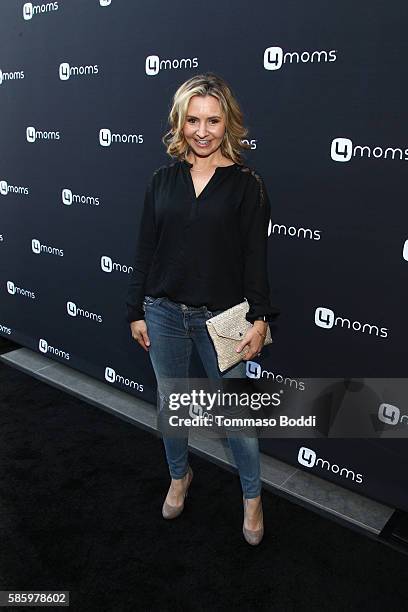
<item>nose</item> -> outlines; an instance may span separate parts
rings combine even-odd
[[[206,125],[204,119],[200,124],[198,129],[196,133],[197,137],[197,138],[204,139],[207,134]]]

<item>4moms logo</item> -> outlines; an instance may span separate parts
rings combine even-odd
[[[315,451],[309,448],[301,446],[298,452],[298,462],[303,466],[309,468],[319,468],[330,472],[344,478],[350,479],[360,484],[363,482],[363,478],[362,474],[358,473],[357,474],[352,470],[345,467],[340,467],[339,465],[330,463],[328,460],[318,457]]]
[[[25,76],[23,71],[5,72],[0,69],[0,85],[7,81],[17,80],[24,79]]]
[[[386,424],[391,425],[397,425],[399,424],[408,425],[408,415],[405,414],[401,415],[400,409],[396,406],[386,403],[382,403],[379,407],[378,413],[378,417],[380,421]]]
[[[60,132],[56,131],[49,131],[37,130],[34,126],[30,126],[26,128],[26,138],[27,142],[32,143],[41,140],[60,140]]]
[[[315,324],[320,327],[326,329],[330,329],[334,326],[339,326],[343,327],[364,333],[368,332],[371,336],[372,332],[375,336],[387,337],[388,333],[387,328],[382,327],[380,329],[377,325],[365,323],[363,324],[358,321],[351,321],[350,319],[336,316],[333,310],[325,307],[317,307],[315,311]]]
[[[263,64],[265,69],[271,71],[280,69],[283,65],[288,63],[292,64],[307,63],[324,63],[336,61],[336,50],[324,51],[326,50],[318,51],[284,52],[282,48],[278,46],[273,46],[265,49],[264,53]]]
[[[35,5],[31,2],[24,3],[23,8],[23,20],[30,20],[36,15],[40,15],[45,13],[49,13],[49,12],[58,10],[59,8],[58,2],[48,2],[44,4]]]
[[[335,138],[331,143],[331,160],[338,162],[347,162],[356,157],[364,158],[363,157],[379,159],[385,159],[390,158],[393,160],[396,158],[400,160],[407,161],[408,159],[408,150],[407,148],[403,150],[398,147],[388,147],[384,149],[383,147],[377,146],[373,148],[366,145],[354,145],[351,139],[347,138]]]
[[[106,255],[102,255],[100,261],[100,265],[103,272],[110,273],[117,271],[122,272],[130,274],[133,270],[133,267],[118,263],[113,261],[112,258]]]
[[[59,76],[60,80],[68,80],[72,76],[86,76],[96,74],[100,71],[98,65],[76,66],[71,66],[68,62],[64,62],[59,65]]]
[[[127,143],[136,144],[143,143],[143,134],[126,134],[112,133],[109,128],[101,128],[99,131],[99,145],[106,147],[110,146],[115,143]]]
[[[69,360],[70,358],[70,354],[64,350],[53,346],[44,338],[40,338],[38,345],[39,351],[45,354],[49,353],[50,354]]]
[[[27,195],[29,194],[29,189],[26,187],[16,185],[12,185],[8,183],[5,179],[0,180],[0,195],[7,195],[10,193],[22,194]]]
[[[80,316],[96,322],[102,323],[103,320],[101,315],[91,312],[80,307],[74,302],[70,301],[67,301],[66,306],[68,315],[72,317],[78,317]]]
[[[145,69],[146,75],[153,76],[157,75],[160,71],[164,70],[175,69],[190,69],[198,67],[198,57],[191,58],[171,59],[161,59],[156,55],[151,55],[146,57],[145,64]]]
[[[144,387],[142,383],[139,383],[120,374],[116,372],[114,368],[110,366],[105,366],[104,377],[106,381],[112,384],[118,384],[122,386],[122,387],[126,387],[131,389],[135,389],[140,392],[144,391]]]

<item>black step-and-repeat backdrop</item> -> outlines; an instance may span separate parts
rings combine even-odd
[[[406,199],[408,144],[406,60],[408,56],[407,9],[404,0],[351,2],[255,1],[194,1],[69,0],[54,2],[1,2],[0,13],[0,333],[55,360],[151,402],[156,402],[156,382],[148,356],[133,340],[125,316],[125,300],[146,184],[154,169],[170,161],[160,140],[167,129],[167,117],[174,90],[190,76],[210,69],[228,80],[244,111],[251,146],[245,161],[260,172],[266,182],[272,205],[268,252],[271,293],[283,312],[272,329],[274,341],[250,367],[252,375],[300,388],[304,377],[407,377],[407,348],[408,209]],[[261,450],[368,496],[407,509],[408,448],[405,439],[391,439],[391,434],[380,439],[261,439]],[[378,415],[386,431],[406,425],[408,407],[383,400]],[[202,367],[196,354],[191,375],[200,375]]]

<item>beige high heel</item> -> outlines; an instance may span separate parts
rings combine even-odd
[[[262,500],[261,503],[261,508],[262,526],[257,530],[252,530],[245,528],[245,517],[247,505],[248,500],[243,496],[244,512],[243,534],[245,539],[248,543],[252,545],[256,545],[260,543],[263,537],[264,533],[263,517],[263,513]]]
[[[188,494],[188,489],[191,483],[193,476],[193,469],[189,466],[187,474],[188,474],[186,491],[185,489],[183,502],[181,506],[173,506],[164,501],[162,509],[162,514],[163,518],[168,519],[173,519],[180,515],[183,512],[185,500]]]

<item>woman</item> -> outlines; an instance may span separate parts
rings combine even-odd
[[[196,348],[209,378],[245,378],[246,361],[261,353],[268,323],[280,312],[270,303],[267,273],[267,232],[270,215],[270,205],[265,186],[259,174],[243,164],[240,151],[251,147],[241,141],[247,134],[238,103],[226,82],[212,72],[192,77],[180,86],[174,96],[169,118],[170,129],[163,138],[168,154],[177,160],[156,169],[147,185],[134,266],[127,298],[128,315],[132,336],[149,354],[158,383],[159,413],[166,403],[165,378],[187,378],[193,344]],[[261,489],[258,437],[240,437],[227,430],[227,436],[238,470],[243,491],[244,516],[243,533],[248,544],[259,544],[264,534]],[[245,356],[239,363],[222,373],[218,368],[215,350],[205,324],[207,319],[245,300],[250,304],[246,317],[252,324],[237,348]],[[193,473],[188,463],[188,438],[162,435],[171,479],[171,483],[161,511],[165,519],[174,518],[182,512]]]

